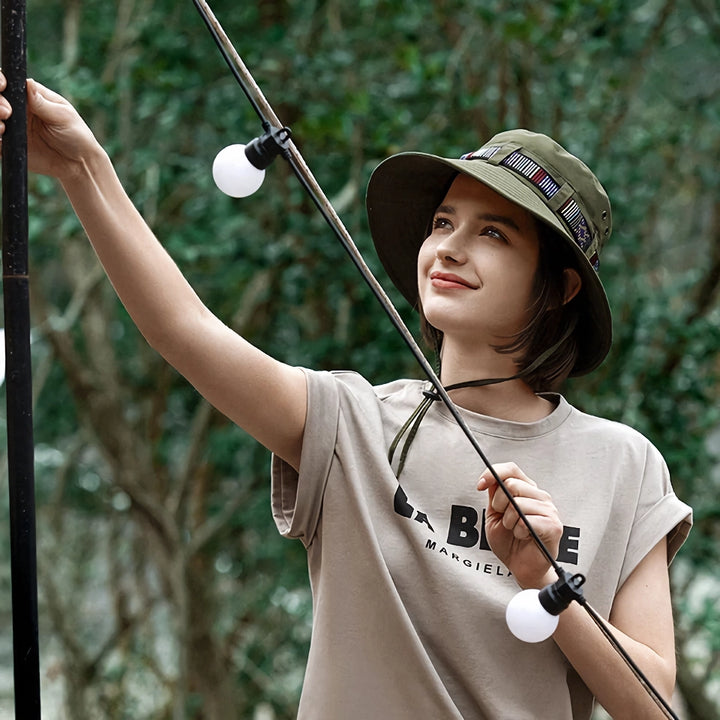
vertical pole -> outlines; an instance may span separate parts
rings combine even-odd
[[[40,706],[34,468],[28,260],[26,68],[26,15],[25,0],[1,0],[1,53],[2,69],[8,80],[6,95],[13,108],[13,116],[7,121],[2,150],[2,242],[6,367],[7,430],[10,515],[15,717],[24,720],[40,720]]]

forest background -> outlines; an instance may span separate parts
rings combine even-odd
[[[269,0],[242,3],[215,0],[212,7],[383,284],[414,329],[416,322],[375,261],[365,219],[364,189],[373,166],[392,152],[416,149],[454,156],[475,149],[496,131],[520,125],[551,134],[595,169],[613,199],[615,232],[602,257],[601,273],[613,305],[615,341],[609,360],[593,376],[570,382],[566,394],[579,408],[631,424],[649,437],[667,457],[677,493],[695,509],[696,528],[672,567],[679,661],[678,687],[686,718],[709,720],[720,717],[720,610],[718,587],[720,492],[720,305],[720,10],[715,0],[549,0],[544,2],[500,0]],[[30,216],[39,584],[43,717],[75,720],[169,718],[176,720],[288,719],[294,717],[308,644],[311,604],[302,546],[278,537],[269,510],[268,454],[212,409],[147,347],[111,291],[60,189],[48,178],[30,177]],[[376,382],[419,371],[284,162],[273,164],[263,187],[251,200],[230,200],[214,188],[209,167],[220,148],[259,135],[259,125],[190,0],[31,0],[28,9],[28,73],[71,98],[108,150],[130,195],[210,308],[252,341],[289,363],[321,368],[354,368]],[[0,716],[12,718],[9,533],[2,533],[0,548]],[[2,464],[0,523],[8,527],[6,463]]]

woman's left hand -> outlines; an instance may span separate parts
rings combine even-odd
[[[536,545],[526,526],[490,472],[486,470],[480,477],[477,488],[488,491],[489,495],[485,524],[486,537],[494,553],[512,573],[522,588],[540,588],[547,584],[550,563]],[[564,527],[550,495],[543,490],[514,463],[501,463],[493,466],[495,471],[512,495],[521,511],[525,514],[534,531],[547,547],[553,558],[557,557]]]

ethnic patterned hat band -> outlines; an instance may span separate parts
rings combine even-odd
[[[477,151],[461,156],[460,160],[482,160],[507,167],[516,172],[537,188],[548,202],[548,206],[565,222],[573,236],[577,245],[581,249],[596,272],[599,268],[598,242],[593,237],[588,222],[575,197],[575,192],[571,187],[572,195],[567,196],[567,184],[561,184],[543,167],[520,149],[513,149],[515,144],[505,145],[494,144],[485,146]],[[607,220],[610,210],[601,210],[601,220]],[[610,226],[606,224],[602,233],[606,238],[610,233]]]

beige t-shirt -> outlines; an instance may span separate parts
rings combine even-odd
[[[314,610],[313,633],[298,717],[302,720],[565,720],[590,718],[592,696],[551,639],[537,644],[524,643],[512,637],[503,618],[508,601],[518,592],[518,585],[488,547],[481,527],[487,495],[474,489],[484,465],[443,404],[435,402],[420,425],[399,482],[386,458],[390,442],[420,401],[426,382],[402,380],[375,388],[356,373],[307,372],[309,407],[299,475],[277,457],[273,462],[273,514],[280,533],[301,540],[307,549]],[[662,456],[645,438],[628,427],[581,413],[556,395],[557,409],[537,423],[515,423],[461,411],[491,463],[514,461],[552,496],[566,527],[557,561],[569,572],[586,574],[585,597],[606,618],[617,590],[648,551],[667,534],[670,561],[690,531],[691,509],[675,497]]]

